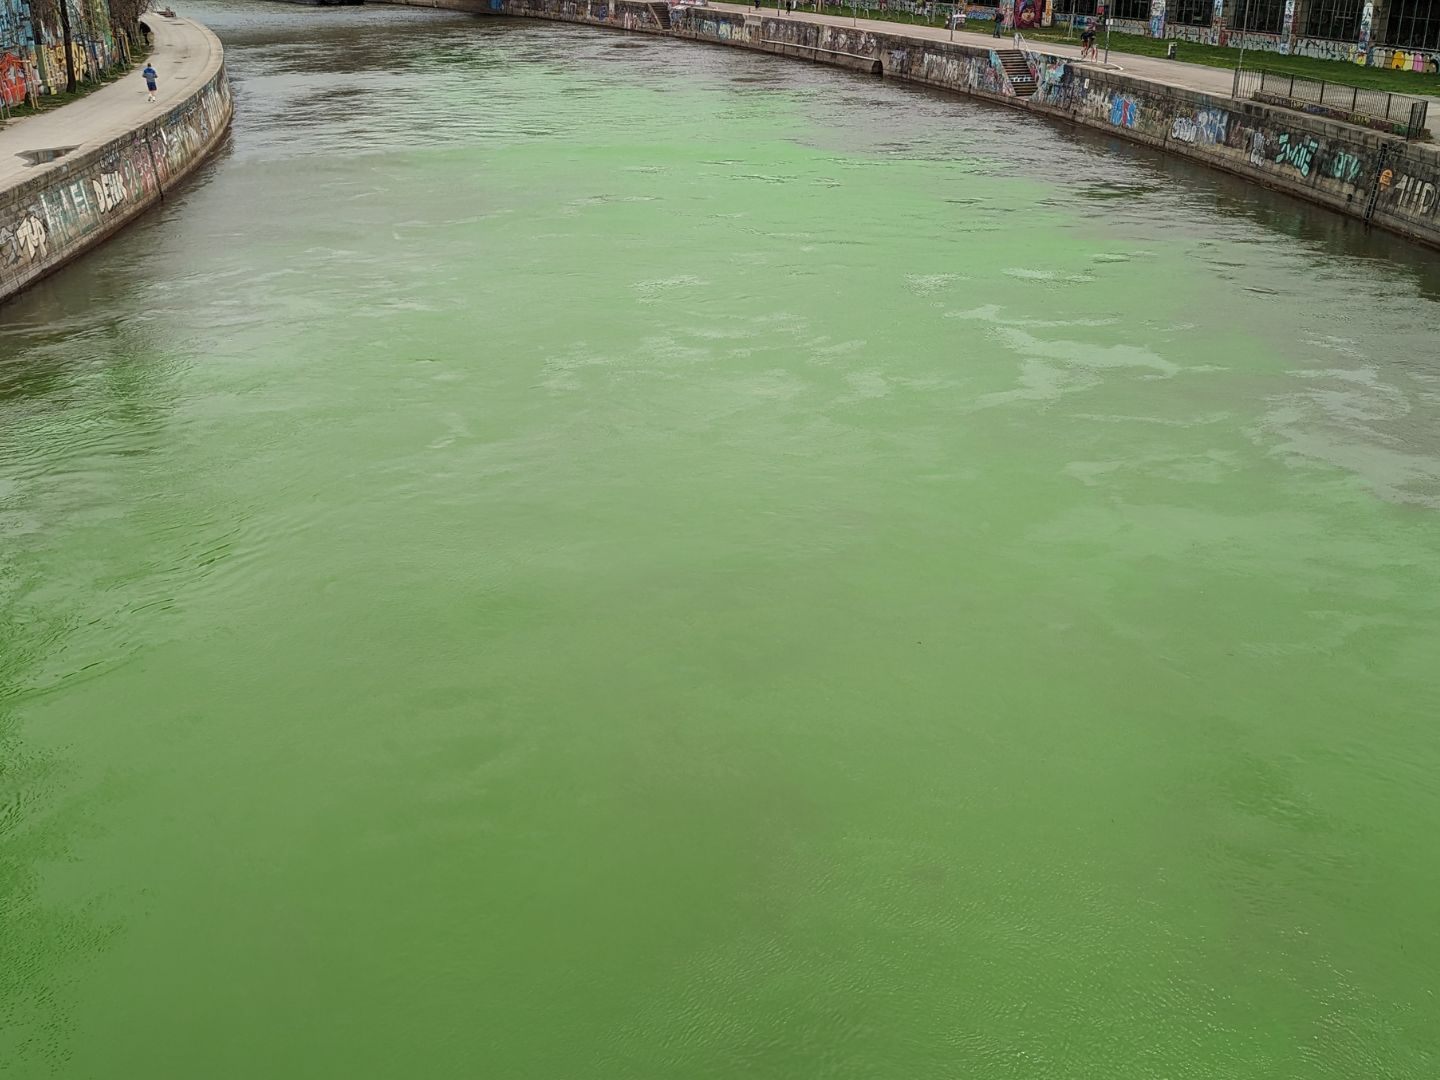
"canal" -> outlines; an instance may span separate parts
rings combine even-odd
[[[1440,717],[1440,258],[1235,180],[1030,116],[776,58],[583,28],[392,8],[312,9],[244,2],[189,7],[224,39],[237,94],[234,133],[219,155],[158,211],[5,308],[0,353],[0,1059],[19,1077],[893,1078],[1343,1078],[1435,1075]]]

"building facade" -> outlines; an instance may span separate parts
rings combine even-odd
[[[63,38],[57,18],[50,26],[26,0],[0,0],[0,100],[11,107],[29,99],[60,93],[66,88],[67,76]],[[124,62],[128,56],[130,43],[112,27],[108,0],[53,0],[53,4],[68,3],[71,28],[71,48],[77,80],[90,81]]]

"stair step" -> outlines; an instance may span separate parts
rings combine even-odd
[[[1032,96],[1036,92],[1037,82],[1022,51],[1012,50],[997,50],[997,56],[1015,95],[1022,97]]]

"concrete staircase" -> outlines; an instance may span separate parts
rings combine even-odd
[[[1037,82],[1022,51],[1013,50],[997,50],[997,54],[1013,91],[1016,97],[1028,97],[1033,95],[1037,88]]]
[[[671,21],[668,3],[662,2],[651,2],[648,6],[658,22],[661,28],[668,31],[671,27]]]

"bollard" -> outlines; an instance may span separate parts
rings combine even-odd
[[[1167,58],[1173,60],[1177,58],[1178,44],[1172,40],[1167,46],[1167,50],[1166,54]]]

